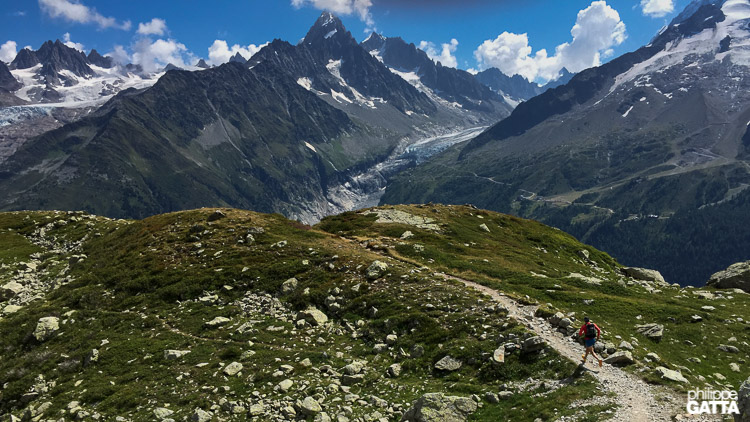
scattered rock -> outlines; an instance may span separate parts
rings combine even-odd
[[[233,362],[223,368],[223,373],[228,376],[233,376],[237,374],[243,369],[243,365],[241,363],[237,362]]]
[[[328,321],[328,317],[321,311],[314,307],[309,307],[309,308],[301,312],[297,315],[297,319],[303,319],[310,324],[314,326],[320,326],[325,325]]]
[[[199,408],[196,408],[192,414],[191,417],[191,421],[198,422],[207,422],[211,420],[212,419],[212,415],[210,413],[203,410]]]
[[[388,377],[395,378],[399,377],[402,371],[402,367],[400,364],[397,363],[390,365],[387,370]]]
[[[657,362],[661,361],[661,359],[659,355],[653,352],[649,352],[646,356],[646,357],[655,362]]]
[[[294,292],[298,287],[299,283],[297,279],[295,278],[291,278],[282,283],[282,293],[286,295],[286,294],[290,294]]]
[[[284,392],[288,392],[291,388],[293,385],[293,381],[289,379],[284,379],[286,380],[282,380],[277,386],[280,391]]]
[[[388,269],[388,265],[386,263],[376,260],[367,268],[366,275],[368,279],[373,280],[379,278],[386,273]]]
[[[311,416],[316,414],[322,412],[322,408],[318,401],[313,398],[308,396],[302,402],[300,409],[302,413]]]
[[[229,318],[223,317],[215,317],[214,319],[205,323],[205,326],[209,328],[216,328],[227,324],[231,321]]]
[[[414,234],[410,231],[405,231],[400,237],[401,240],[406,240],[410,239],[414,237]]]
[[[14,281],[11,281],[0,287],[0,301],[8,300],[14,297],[24,291],[24,286]]]
[[[441,393],[428,393],[419,398],[410,409],[407,410],[401,420],[403,422],[461,422],[466,421],[468,417],[476,411],[478,407],[477,403],[473,400],[469,398],[452,396],[446,396]]]
[[[738,348],[734,346],[728,345],[720,345],[718,348],[718,350],[728,353],[738,353],[740,352]]]
[[[635,361],[630,351],[619,351],[610,356],[606,359],[604,361],[609,364],[617,366],[624,366],[629,365],[635,363]]]
[[[522,351],[526,353],[532,353],[540,351],[546,346],[546,342],[542,338],[538,336],[534,336],[527,339],[523,342],[522,347]]]
[[[175,412],[167,408],[159,407],[155,409],[154,409],[153,413],[156,418],[160,420],[166,419],[174,413]]]
[[[737,373],[741,372],[740,366],[736,363],[730,363],[730,370]]]
[[[662,339],[663,335],[664,326],[659,324],[651,323],[650,324],[636,325],[636,331],[644,335],[648,338],[658,342]]]
[[[226,214],[219,210],[217,210],[208,216],[207,221],[210,222],[216,221],[220,219],[226,218]]]
[[[33,334],[35,338],[39,341],[45,341],[53,337],[59,330],[59,318],[55,317],[44,317],[39,319],[37,325]]]
[[[424,354],[424,348],[422,345],[416,344],[410,349],[410,356],[413,358],[419,358],[423,356]]]
[[[739,288],[746,292],[750,292],[750,261],[735,263],[723,271],[718,272],[712,275],[708,281],[707,285],[722,289],[726,289]]]
[[[458,370],[462,366],[462,362],[448,355],[439,360],[434,366],[434,368],[439,370],[452,372]]]
[[[504,363],[505,350],[505,346],[500,346],[494,351],[493,356],[493,361],[497,363]]]
[[[397,343],[398,338],[396,335],[392,334],[386,336],[386,344],[390,346],[392,346]]]
[[[700,322],[704,320],[703,319],[701,316],[697,315],[693,315],[692,317],[691,315],[691,322],[694,323]]]
[[[168,360],[175,360],[180,358],[191,352],[188,350],[165,350],[164,353],[164,358]]]
[[[673,370],[668,369],[660,366],[655,369],[655,372],[663,379],[671,380],[672,381],[682,383],[688,383],[688,381],[680,372]]]
[[[490,231],[490,230],[487,225],[483,223],[479,227],[481,230],[489,233]]]
[[[630,277],[637,280],[655,282],[662,283],[666,283],[663,277],[659,271],[649,269],[633,267],[627,267],[622,269],[625,274]]]

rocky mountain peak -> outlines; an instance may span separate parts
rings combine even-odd
[[[13,69],[27,69],[39,64],[39,60],[35,52],[27,48],[24,48],[18,52],[15,58],[11,63],[10,68]]]
[[[332,13],[326,11],[322,13],[315,23],[308,32],[303,41],[304,44],[313,45],[329,42],[335,40],[340,44],[344,43],[351,44],[357,44],[349,31],[345,27],[340,19]]]
[[[382,48],[386,44],[387,38],[375,32],[372,32],[367,39],[362,42],[360,45],[368,51],[378,50]]]
[[[112,57],[106,56],[102,56],[96,49],[92,49],[87,58],[89,63],[100,67],[107,68],[112,68],[114,65],[114,61]]]
[[[45,42],[35,53],[40,63],[43,64],[43,74],[57,79],[61,70],[67,70],[78,76],[86,77],[95,75],[93,71],[89,66],[87,58],[84,53],[67,46],[58,39],[54,43],[50,41]]]
[[[247,61],[239,52],[234,55],[234,56],[230,58],[229,62],[234,62],[243,64],[247,63]]]

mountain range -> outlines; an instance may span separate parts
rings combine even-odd
[[[743,1],[698,1],[677,17],[646,46],[603,65],[577,73],[569,83],[550,90],[519,105],[512,114],[466,144],[457,146],[427,164],[398,177],[389,187],[383,199],[387,203],[431,202],[466,203],[541,219],[607,251],[623,262],[660,269],[669,280],[685,284],[699,284],[715,271],[744,258],[749,235],[746,215],[750,182],[750,167],[747,154],[750,105],[746,83],[750,63],[745,26],[750,20],[750,3]]]

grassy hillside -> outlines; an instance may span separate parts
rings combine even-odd
[[[575,373],[575,366],[550,350],[540,354],[509,354],[502,366],[489,361],[499,342],[519,341],[529,335],[523,327],[474,292],[434,276],[431,271],[385,257],[347,239],[276,216],[234,210],[201,210],[156,216],[142,221],[113,220],[75,213],[38,212],[0,214],[1,286],[14,279],[35,288],[33,301],[22,293],[2,303],[0,367],[0,415],[86,418],[98,414],[104,419],[153,420],[156,408],[174,410],[173,419],[193,416],[198,407],[221,419],[288,419],[293,411],[304,420],[298,401],[313,396],[331,417],[341,414],[353,419],[377,415],[393,421],[419,396],[427,392],[442,392],[464,396],[511,390],[515,395],[496,404],[485,403],[475,417],[490,421],[500,413],[521,421],[575,413],[563,405],[590,394],[595,386],[589,377],[573,378],[571,383],[558,383]],[[34,336],[39,318],[59,317],[59,329],[43,341]],[[447,354],[463,362],[458,372],[441,372],[432,366]],[[323,326],[296,314],[314,306],[330,318]],[[388,264],[387,271],[368,277],[367,269],[376,259]],[[387,369],[396,362],[403,370],[397,378],[386,377]],[[164,355],[167,350],[190,351],[173,360]],[[293,277],[298,286],[284,293],[283,284]],[[357,362],[364,363],[360,373],[345,366]],[[523,412],[534,395],[535,412]],[[209,323],[219,317],[230,319],[215,326]],[[233,361],[243,365],[238,374],[226,375],[238,366]]]

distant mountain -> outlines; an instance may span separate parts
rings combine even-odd
[[[103,56],[99,53],[98,53],[96,49],[92,49],[87,57],[88,62],[93,65],[108,69],[114,67],[114,58],[107,56]]]
[[[373,33],[360,45],[367,51],[387,66],[395,73],[400,75],[420,89],[426,92],[431,98],[457,104],[466,109],[492,114],[502,117],[506,116],[513,108],[499,95],[477,81],[474,76],[465,71],[443,66],[429,58],[425,52],[419,49],[413,44],[408,44],[399,37],[387,38],[377,33]]]
[[[7,66],[4,62],[0,61],[0,89],[3,89],[7,91],[14,91],[18,89],[22,86],[15,78],[11,73]]]
[[[11,63],[10,68],[13,69],[27,69],[39,64],[39,60],[35,52],[27,48],[24,48],[18,52],[15,58]]]
[[[750,1],[716,0],[694,3],[644,47],[574,76],[569,82],[521,103],[509,116],[471,141],[398,178],[382,198],[387,203],[449,202],[466,203],[532,217],[554,225],[614,255],[627,264],[660,269],[668,280],[684,284],[704,282],[714,272],[750,258],[746,248],[735,246],[750,238],[750,190],[750,131],[747,124],[750,119],[750,39],[745,27],[750,18]]]
[[[475,76],[478,81],[491,89],[495,92],[501,92],[518,101],[525,101],[533,97],[542,93],[543,89],[537,84],[530,82],[524,77],[519,75],[507,76],[503,72],[496,68],[490,68],[479,73]]]
[[[239,63],[243,64],[247,63],[247,61],[239,52],[237,53],[229,59],[229,62],[235,63]]]
[[[206,69],[210,67],[205,61],[204,59],[200,59],[195,65],[197,67],[202,69]]]
[[[543,92],[560,86],[565,85],[572,80],[575,75],[574,73],[569,72],[567,68],[563,67],[560,72],[560,74],[558,78],[549,82],[542,87]]]

